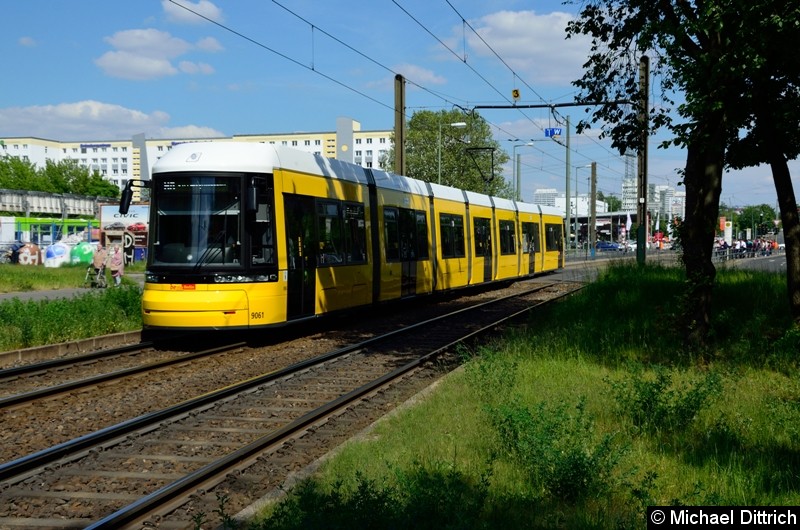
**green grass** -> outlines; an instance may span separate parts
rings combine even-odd
[[[679,268],[622,266],[610,268],[595,284],[470,355],[464,370],[450,375],[425,401],[379,423],[366,439],[348,444],[314,476],[293,490],[285,500],[269,508],[251,528],[299,529],[330,528],[643,528],[647,505],[800,505],[800,386],[797,362],[800,334],[790,329],[784,276],[723,270],[717,277],[712,355],[696,360],[682,351],[676,331],[677,300],[685,281]]]
[[[0,352],[41,345],[58,343],[106,334],[141,329],[141,289],[131,280],[123,277],[123,287],[89,291],[71,298],[36,301],[23,301],[17,298],[0,302]],[[29,267],[14,265],[0,265],[0,291],[11,292],[81,287],[84,281],[86,266],[67,266],[59,268]]]
[[[83,286],[87,265],[66,265],[56,268],[37,266],[26,266],[14,264],[0,264],[0,292],[5,293],[74,288]],[[145,269],[143,261],[125,267],[126,273],[135,272],[141,272]]]

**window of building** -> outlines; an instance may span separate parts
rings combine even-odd
[[[372,144],[372,138],[367,138],[366,141],[367,144]]]
[[[360,138],[356,138],[355,140],[355,144],[358,145],[360,145],[362,143],[362,139]]]
[[[160,145],[156,147],[158,152],[163,152],[163,150],[164,146]]]
[[[304,143],[305,146],[309,146],[311,145],[311,141],[309,140],[305,140]]]
[[[296,147],[298,144],[297,140],[293,140],[291,143],[291,145]]]

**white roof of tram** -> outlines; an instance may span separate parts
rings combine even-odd
[[[241,142],[237,141],[201,141],[177,144],[154,164],[153,173],[180,171],[191,171],[195,165],[202,166],[203,171],[227,171],[261,173],[271,173],[276,167],[311,174],[321,174],[331,178],[368,185],[367,170],[361,166],[274,144]],[[554,208],[527,203],[521,203],[454,188],[433,183],[429,183],[377,169],[371,169],[377,187],[407,192],[427,197],[431,193],[437,198],[462,202],[465,196],[470,204],[491,207],[493,201],[495,206],[512,210],[516,207],[522,212],[542,213],[562,216],[561,212]]]

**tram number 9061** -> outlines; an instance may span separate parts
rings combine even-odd
[[[256,312],[251,312],[251,320],[254,320],[263,319],[265,315],[264,312],[260,311],[254,311]]]

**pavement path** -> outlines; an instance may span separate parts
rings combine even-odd
[[[69,298],[82,295],[91,292],[101,292],[101,289],[81,288],[54,289],[50,290],[27,291],[0,293],[0,302],[17,298],[23,301],[31,301],[52,300],[62,298]],[[143,285],[144,275],[140,273],[132,273],[125,276]]]

